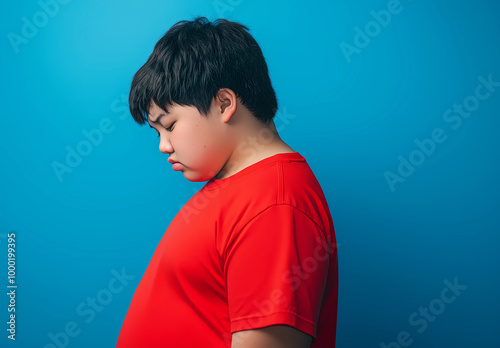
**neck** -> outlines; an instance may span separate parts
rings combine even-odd
[[[280,138],[275,126],[274,121],[271,121],[269,125],[264,125],[260,123],[254,127],[249,127],[239,139],[236,143],[237,144],[222,169],[215,177],[215,179],[222,179],[228,177],[253,164],[263,159],[279,153],[296,152],[290,147]]]

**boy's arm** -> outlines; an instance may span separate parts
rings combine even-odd
[[[290,326],[284,325],[274,325],[262,328],[235,332],[232,336],[232,348],[309,348],[312,340],[311,336]]]

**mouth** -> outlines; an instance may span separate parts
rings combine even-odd
[[[173,162],[172,165],[172,169],[176,171],[180,170],[182,168],[182,164],[179,162]]]

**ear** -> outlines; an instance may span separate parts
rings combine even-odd
[[[221,116],[224,122],[228,122],[237,109],[237,98],[235,93],[231,89],[227,88],[221,88],[217,93],[214,99],[215,107],[216,107],[215,111]]]

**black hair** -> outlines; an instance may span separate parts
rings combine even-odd
[[[196,107],[201,114],[207,116],[212,101],[220,88],[230,88],[246,107],[262,122],[269,123],[273,118],[278,108],[276,96],[270,80],[267,64],[256,40],[250,35],[246,26],[223,19],[217,19],[212,23],[205,17],[198,17],[191,21],[180,21],[173,25],[156,44],[152,53],[145,64],[134,75],[129,96],[129,107],[134,120],[141,125],[147,122],[147,115],[152,101],[166,112],[173,103]]]

